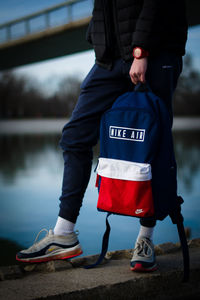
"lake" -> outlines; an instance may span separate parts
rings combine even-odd
[[[19,244],[23,247],[27,247],[32,244],[37,234],[41,228],[54,228],[59,208],[59,200],[62,182],[63,164],[62,151],[58,144],[61,135],[60,132],[65,120],[26,121],[9,121],[0,121],[0,238],[10,240]],[[178,169],[178,190],[185,201],[182,208],[186,226],[191,228],[193,238],[200,237],[200,135],[199,126],[194,126],[194,122],[187,122],[181,119],[175,121],[175,128],[173,132]],[[102,236],[105,228],[105,214],[97,211],[96,206],[98,194],[94,184],[96,175],[94,171],[98,155],[98,145],[94,150],[94,160],[92,173],[88,188],[86,192],[76,227],[79,232],[79,238],[84,251],[83,255],[100,253]],[[139,225],[138,219],[130,217],[118,216],[110,216],[110,222],[112,226],[109,246],[109,250],[124,249],[132,248],[138,233]],[[176,226],[172,224],[170,218],[165,219],[157,224],[154,236],[154,243],[177,242],[178,238]],[[1,246],[1,252],[7,250]],[[192,124],[184,127],[183,124]]]

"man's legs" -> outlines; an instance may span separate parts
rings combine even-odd
[[[164,101],[168,108],[172,120],[172,97],[177,81],[179,75],[181,71],[181,59],[173,55],[163,54],[161,56],[154,59],[150,59],[146,76],[148,82],[153,92],[159,96]],[[59,216],[72,222],[76,221],[81,203],[80,199],[82,199],[89,177],[85,176],[86,180],[86,184],[79,197],[78,198],[76,193],[77,208],[75,211],[72,207],[72,215],[74,216],[69,215],[70,210],[68,205],[73,204],[73,201],[69,201],[68,192],[66,188],[71,185],[65,183],[65,177],[70,178],[65,173],[63,180],[63,192],[60,199],[61,201]],[[142,250],[146,251],[151,253],[151,249],[153,246],[152,241],[153,231],[157,221],[153,218],[143,218],[139,220],[141,225],[136,244],[142,242]],[[147,271],[151,271],[156,269],[155,259],[151,257],[149,261],[143,261],[140,270]],[[61,140],[61,145],[64,151],[68,150],[65,146],[71,149],[80,145],[80,143],[77,137],[75,141],[76,146],[72,142],[72,138],[73,134],[71,134],[69,139],[70,143],[69,146]],[[86,143],[88,153],[87,156],[91,162],[91,156],[89,154],[92,146],[96,143],[98,134],[97,132],[90,141],[94,141],[90,144]],[[103,86],[101,80],[94,80],[92,86],[96,89],[97,85]],[[126,79],[129,83],[131,81],[127,80],[130,64],[127,64],[126,69]],[[89,83],[90,90],[91,88],[90,80],[86,79],[86,83],[84,87],[87,94],[87,84]],[[110,107],[113,101],[111,99],[109,93],[108,105],[106,109]],[[101,104],[105,111],[104,103],[100,103],[100,116],[102,112]],[[82,106],[80,101],[77,106],[78,107],[77,111],[81,110]],[[132,261],[132,270],[135,266],[135,258]],[[129,84],[128,84],[125,91],[133,87]],[[77,124],[76,115],[79,115],[75,113],[75,116],[72,116]],[[114,82],[114,89],[116,92],[116,82]],[[102,99],[101,92],[98,99]],[[95,124],[94,120],[90,125]],[[67,131],[70,123],[66,127]],[[78,147],[75,152],[80,150]],[[118,94],[122,93],[120,88],[120,93],[116,93]],[[69,167],[65,170],[69,171]],[[74,211],[77,215],[73,215]],[[71,129],[73,132],[74,126]],[[98,132],[99,130],[98,126],[97,124]],[[88,175],[91,172],[87,172]],[[95,115],[97,116],[95,110]],[[99,124],[99,119],[97,123]],[[75,188],[76,191],[79,190]],[[90,150],[88,147],[89,144]]]

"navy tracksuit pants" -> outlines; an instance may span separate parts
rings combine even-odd
[[[70,120],[63,128],[60,145],[63,150],[64,164],[64,169],[62,189],[62,193],[60,197],[60,207],[59,216],[72,222],[75,223],[81,206],[83,197],[90,177],[92,162],[92,148],[97,144],[99,136],[99,127],[102,114],[111,107],[116,98],[120,95],[126,92],[134,89],[134,84],[130,81],[129,72],[131,66],[131,62],[126,62],[121,59],[117,59],[114,63],[112,70],[105,69],[96,64],[92,68],[84,80],[81,86],[81,92],[76,106],[73,112]],[[152,91],[162,99],[166,103],[172,120],[172,96],[177,84],[177,80],[182,70],[182,57],[176,55],[171,53],[162,53],[158,56],[153,58],[148,57],[148,66],[146,74],[146,79]],[[142,225],[150,227],[155,225],[156,221],[152,219],[139,219]]]

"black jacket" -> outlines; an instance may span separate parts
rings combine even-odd
[[[161,51],[171,51],[180,55],[185,55],[185,45],[187,37],[187,24],[185,12],[185,5],[184,0],[95,0],[94,4],[93,15],[87,31],[87,40],[93,45],[97,62],[109,68],[112,64],[113,59],[114,47],[118,47],[121,57],[126,61],[132,59],[132,51],[135,46],[139,46],[149,51],[150,55],[156,55]]]

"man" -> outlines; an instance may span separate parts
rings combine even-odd
[[[46,237],[26,250],[17,253],[17,260],[29,262],[35,262],[67,258],[80,255],[82,251],[74,230],[75,223],[78,216],[85,190],[89,180],[92,161],[92,147],[97,143],[99,136],[99,125],[102,114],[111,107],[116,98],[123,93],[134,89],[135,84],[148,82],[153,92],[163,100],[167,107],[172,121],[172,96],[182,69],[182,57],[185,53],[185,45],[187,37],[187,27],[184,0],[95,0],[93,14],[87,33],[87,40],[93,45],[96,57],[95,64],[81,85],[81,92],[76,106],[72,114],[71,120],[64,126],[60,143],[63,150],[64,162],[64,169],[62,193],[60,200],[60,211],[54,231],[50,230]],[[145,219],[140,218],[141,227],[137,239],[133,256],[131,260],[131,271],[154,271],[157,267],[155,259],[153,243],[153,231],[157,221],[153,218]]]

